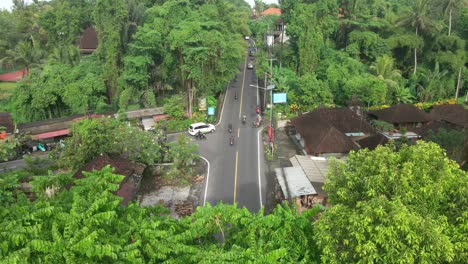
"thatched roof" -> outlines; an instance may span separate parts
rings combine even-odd
[[[413,123],[417,123],[421,122],[422,123],[430,121],[433,119],[431,116],[415,106],[411,104],[397,104],[385,109],[372,111],[369,112],[369,115],[373,118],[384,121],[391,124]]]

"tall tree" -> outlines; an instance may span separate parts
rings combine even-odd
[[[433,17],[430,16],[430,5],[431,1],[423,0],[412,0],[412,3],[409,11],[408,11],[401,17],[397,23],[397,26],[412,27],[415,31],[416,36],[422,32],[426,32],[430,31],[435,28],[437,24],[434,22]],[[413,74],[416,74],[418,64],[417,55],[417,48],[414,48],[414,67]]]
[[[103,75],[106,85],[108,102],[111,103],[116,99],[115,96],[117,92],[118,86],[117,80],[120,72],[123,44],[122,33],[128,17],[126,5],[124,0],[97,0],[95,6],[93,15],[98,35],[98,46],[97,53],[104,65],[104,71]]]
[[[384,80],[387,86],[387,101],[393,100],[393,96],[400,90],[400,81],[402,77],[401,72],[397,69],[395,69],[394,63],[394,59],[388,55],[384,55],[377,58],[374,64],[370,66],[372,73],[382,80]]]
[[[452,28],[452,15],[454,10],[466,8],[468,7],[468,0],[438,0],[439,4],[443,10],[446,15],[447,13],[449,18],[448,29],[448,36],[452,35],[451,34]]]
[[[462,263],[466,257],[466,247],[460,246],[466,242],[467,231],[466,226],[468,199],[466,193],[468,186],[468,173],[461,170],[455,162],[447,158],[444,152],[437,144],[419,141],[415,146],[403,146],[398,152],[394,146],[379,147],[373,151],[363,150],[351,154],[345,163],[337,162],[329,172],[324,188],[327,192],[332,207],[323,213],[318,222],[318,243],[323,251],[322,261],[328,263],[353,263],[364,262],[401,263],[432,263],[447,262]]]

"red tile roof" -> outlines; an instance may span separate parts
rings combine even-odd
[[[0,75],[0,81],[11,82],[16,82],[20,80],[29,73],[28,72],[27,69],[19,71],[11,72],[3,74]]]
[[[280,16],[281,14],[281,10],[282,9],[278,8],[271,7],[265,10],[261,13],[262,16],[267,15],[276,15]]]
[[[112,158],[107,155],[103,155],[95,158],[91,161],[84,165],[78,172],[74,174],[73,178],[76,179],[85,178],[81,171],[86,171],[91,172],[94,170],[99,170],[103,168],[107,165],[109,165],[115,169],[114,173],[125,176],[125,179],[121,183],[118,190],[114,194],[123,198],[121,205],[127,205],[135,197],[137,192],[139,188],[140,180],[135,181],[133,175],[142,176],[145,166],[139,163],[135,163],[127,159],[120,157],[114,157]],[[72,186],[68,186],[69,189]]]

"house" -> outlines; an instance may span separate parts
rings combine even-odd
[[[89,27],[85,29],[79,40],[79,44],[80,54],[86,55],[91,54],[97,49],[98,45],[98,40],[97,33],[94,28],[93,26],[89,26]]]
[[[439,130],[443,129],[448,130],[453,129],[453,126],[452,126],[448,123],[441,121],[436,120],[429,122],[429,123],[419,127],[413,128],[412,131],[420,136],[420,138],[426,138],[430,135],[431,131],[436,134]]]
[[[113,173],[125,176],[124,180],[121,182],[118,190],[113,193],[122,198],[121,205],[127,205],[130,201],[134,199],[138,191],[145,166],[139,163],[135,163],[127,159],[120,157],[112,157],[112,158],[107,155],[103,155],[95,158],[91,161],[86,164],[76,173],[73,176],[74,179],[80,179],[85,177],[82,172],[84,171],[91,172],[94,170],[100,170],[107,165],[109,165],[115,169]],[[67,189],[71,188],[70,184]]]
[[[0,112],[0,127],[4,127],[6,132],[6,134],[13,134],[14,130],[14,125],[12,117],[10,113],[6,112]]]
[[[361,116],[360,116],[348,108],[329,108],[321,107],[313,111],[318,113],[321,117],[327,121],[341,132],[348,136],[355,137],[360,137],[364,136],[369,135],[375,132],[373,127]]]
[[[418,127],[426,124],[433,119],[431,116],[415,106],[411,104],[399,104],[393,105],[391,107],[379,110],[369,111],[368,115],[370,119],[378,120],[383,121],[393,125],[397,129],[403,128],[410,129],[414,127]]]
[[[262,14],[259,15],[263,16],[268,15],[275,15],[280,16],[281,14],[281,9],[279,8],[271,7],[267,9],[260,13]]]
[[[292,125],[296,131],[296,138],[307,154],[315,156],[326,155],[340,156],[352,150],[356,150],[360,148],[351,140],[351,136],[361,136],[371,132],[372,128],[348,109],[344,110],[338,109],[329,109],[321,108],[296,117],[291,120]]]
[[[279,20],[275,21],[275,30],[273,31],[274,39],[274,43],[278,44],[285,43],[289,41],[289,37],[286,33],[286,26],[283,19],[277,19]]]
[[[430,114],[434,120],[441,121],[447,123],[449,127],[456,129],[468,128],[468,109],[465,109],[462,105],[458,104],[448,104],[444,105],[436,105],[431,108]]]
[[[384,135],[380,133],[377,133],[373,135],[359,140],[357,142],[360,146],[362,148],[366,148],[370,150],[374,150],[377,146],[386,144],[389,142],[389,138]]]

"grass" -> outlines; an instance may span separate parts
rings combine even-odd
[[[0,100],[5,100],[13,94],[13,91],[16,87],[16,83],[12,82],[0,82]]]

